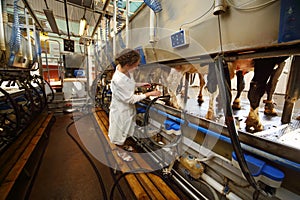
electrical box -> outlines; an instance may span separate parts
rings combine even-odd
[[[286,1],[281,1],[280,14],[280,22],[279,33],[278,42],[287,42],[300,39],[300,30],[299,32],[300,26],[300,2],[295,0],[284,0]]]
[[[188,31],[184,30],[181,30],[171,35],[171,44],[173,48],[183,47],[188,45],[189,43]]]

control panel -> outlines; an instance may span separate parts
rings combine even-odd
[[[178,31],[171,35],[171,44],[173,48],[176,48],[186,46],[189,44],[188,34],[189,33],[185,30],[182,29]]]

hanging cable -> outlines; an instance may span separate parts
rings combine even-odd
[[[232,7],[238,10],[243,11],[249,11],[258,10],[266,7],[277,1],[279,0],[271,0],[267,2],[263,3],[262,4],[250,7],[246,7],[236,6],[234,2],[231,0],[227,0],[228,4]],[[254,2],[255,2],[255,0],[251,2],[247,2],[248,4]]]
[[[180,30],[182,27],[182,26],[193,23],[198,20],[205,16],[207,14],[213,9],[214,5],[214,0],[211,6],[205,13],[193,20],[189,22],[186,22],[180,25]]]

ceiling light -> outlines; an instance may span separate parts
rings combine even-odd
[[[79,31],[79,35],[82,36],[83,35],[87,24],[87,21],[84,17],[80,19]]]

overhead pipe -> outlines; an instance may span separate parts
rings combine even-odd
[[[28,14],[27,10],[28,10],[26,7],[25,12],[25,20],[26,26],[27,38],[28,42],[27,40],[28,53],[27,51],[28,60],[30,61],[29,63],[31,64],[33,60],[32,51],[32,47],[30,33],[30,28],[28,16]]]
[[[69,27],[68,18],[67,4],[67,0],[64,0],[64,7],[65,11],[66,23],[67,27],[68,39],[70,39]]]

